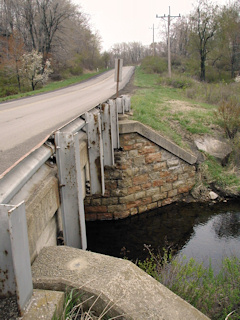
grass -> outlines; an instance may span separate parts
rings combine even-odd
[[[218,274],[215,275],[211,266],[211,265],[206,269],[202,264],[197,262],[192,258],[187,261],[185,257],[179,258],[173,258],[170,251],[164,250],[164,254],[162,256],[158,254],[156,255],[148,248],[151,257],[142,262],[140,260],[137,265],[164,285],[209,317],[213,320],[225,320],[223,319],[235,320],[240,319],[240,285],[240,259],[235,257],[229,258],[225,258],[222,262],[222,267]]]
[[[193,135],[203,135],[207,134],[216,138],[219,134],[224,135],[224,129],[216,115],[219,109],[219,105],[209,103],[218,95],[220,98],[234,96],[236,101],[240,100],[239,89],[239,84],[229,84],[229,93],[227,90],[228,85],[223,83],[217,84],[203,84],[182,76],[177,76],[176,81],[165,78],[156,74],[148,74],[144,73],[141,67],[136,67],[134,84],[139,88],[131,98],[131,105],[133,112],[133,119],[141,122],[159,132],[164,136],[183,148],[191,152],[191,144],[193,141]],[[235,195],[240,192],[240,182],[239,171],[235,166],[239,157],[239,153],[238,142],[233,147],[235,156],[235,160],[231,162],[231,157],[229,164],[224,168],[212,158],[208,157],[206,162],[200,168],[203,172],[205,183],[214,184],[221,189],[227,190]],[[189,95],[190,89],[197,92],[190,100]],[[220,94],[219,91],[224,87],[224,92]],[[221,100],[215,99],[216,103]]]
[[[31,91],[21,93],[0,98],[0,102],[8,101],[9,100],[18,99],[24,97],[32,96],[38,94],[52,91],[73,85],[84,81],[101,73],[105,71],[106,70],[100,70],[99,72],[82,74],[82,75],[72,77],[64,80],[58,81],[49,81],[44,87]]]
[[[214,111],[216,111],[216,106],[188,100],[184,95],[181,89],[162,86],[159,85],[158,80],[159,76],[155,74],[145,74],[137,67],[135,75],[135,85],[140,88],[132,98],[131,102],[134,113],[134,119],[152,127],[155,130],[159,131],[180,146],[187,148],[187,145],[179,135],[179,131],[177,130],[175,125],[170,125],[174,121],[183,132],[196,133],[198,134],[211,133],[211,126],[218,124],[214,116]],[[189,107],[184,109],[184,102]]]
[[[60,317],[54,316],[52,320],[107,320],[122,319],[122,315],[114,316],[113,317],[108,314],[113,307],[115,305],[111,303],[107,304],[105,308],[102,308],[100,312],[95,311],[100,308],[96,306],[101,297],[101,293],[98,297],[92,296],[85,298],[83,293],[81,295],[77,289],[71,289],[70,291],[66,290],[64,303],[62,315]]]

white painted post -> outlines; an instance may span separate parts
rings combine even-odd
[[[92,113],[86,112],[85,117],[87,124],[88,149],[89,157],[90,176],[91,194],[100,194],[104,195],[105,191],[104,167],[104,160],[102,135],[101,124],[101,120],[100,113]]]
[[[119,149],[120,145],[119,138],[119,133],[118,116],[118,108],[116,102],[116,100],[108,100],[108,102],[110,106],[111,127],[111,135],[112,139],[113,149]]]
[[[102,131],[103,147],[104,161],[104,165],[110,165],[108,166],[114,165],[114,151],[112,141],[112,120],[110,112],[110,106],[108,103],[104,103],[101,105],[102,125]]]
[[[79,140],[78,133],[73,134],[71,133],[61,132],[57,131],[55,135],[56,147],[56,155],[60,184],[61,208],[63,223],[63,229],[65,244],[72,247],[84,249],[84,251],[87,247],[84,205],[83,191],[82,184],[82,176],[80,162]]]
[[[8,296],[17,296],[18,309],[21,316],[25,308],[32,295],[33,289],[30,258],[28,239],[26,215],[24,201],[17,206],[11,205],[0,204],[0,282],[0,298],[4,298]]]

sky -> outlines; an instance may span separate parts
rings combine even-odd
[[[170,16],[186,15],[192,11],[194,0],[146,0],[121,0],[117,1],[113,0],[72,0],[75,4],[80,5],[82,11],[90,16],[90,24],[93,31],[98,31],[102,41],[101,43],[102,51],[108,51],[114,44],[119,43],[140,42],[144,45],[150,45],[153,41],[153,24],[154,26],[154,38],[156,42],[161,40],[160,25],[160,21],[163,22],[161,18],[156,18],[157,13],[159,16],[168,15],[170,6]],[[228,3],[229,0],[215,0],[214,3],[222,5]]]

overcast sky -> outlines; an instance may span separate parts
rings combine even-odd
[[[140,42],[144,45],[148,45],[152,43],[153,37],[153,23],[155,31],[154,34],[156,42],[160,40],[159,22],[163,19],[156,18],[156,13],[160,16],[169,14],[169,5],[171,15],[176,16],[180,14],[185,15],[192,11],[194,0],[142,0],[73,0],[74,3],[80,5],[83,11],[90,15],[90,23],[94,31],[98,31],[102,41],[102,50],[109,50],[115,43],[130,42]],[[230,0],[215,0],[214,3],[225,4]]]

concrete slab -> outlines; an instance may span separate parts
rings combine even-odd
[[[68,247],[65,246],[59,247],[47,247],[42,250],[32,266],[33,283],[35,288],[57,290],[65,290],[67,287],[72,288],[76,288],[87,297],[93,296],[92,304],[97,311],[102,310],[107,304],[110,309],[109,316],[123,315],[118,319],[147,320],[151,319],[156,320],[160,319],[169,320],[205,320],[210,319],[204,315],[185,301],[180,298],[147,274],[130,261]]]
[[[53,316],[56,315],[56,317],[60,317],[62,314],[64,302],[64,292],[44,290],[38,290],[34,289],[32,297],[29,303],[28,307],[24,313],[23,317],[20,319],[25,320],[39,320],[37,319],[46,320],[52,320]]]

